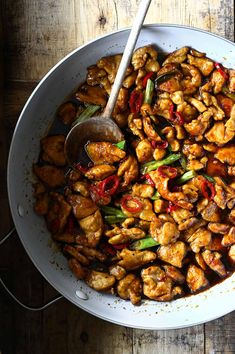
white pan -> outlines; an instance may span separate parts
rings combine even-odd
[[[185,327],[205,322],[216,318],[235,310],[235,274],[221,283],[202,293],[173,301],[168,303],[162,303],[145,300],[140,307],[135,307],[128,301],[122,300],[114,296],[98,293],[89,288],[81,281],[76,280],[68,268],[66,259],[53,245],[43,219],[34,213],[33,206],[34,202],[32,184],[34,178],[32,174],[32,163],[37,161],[40,147],[39,140],[46,134],[58,107],[71,92],[85,79],[87,66],[95,63],[102,56],[123,52],[130,31],[126,29],[99,38],[77,49],[62,60],[43,78],[28,100],[21,114],[15,130],[11,145],[8,164],[8,189],[11,212],[19,236],[23,245],[32,261],[41,273],[54,288],[66,298],[77,306],[94,315],[114,323],[131,327],[150,329],[165,329]],[[170,52],[182,46],[191,46],[200,51],[205,52],[208,56],[227,67],[235,67],[235,44],[218,36],[197,29],[173,25],[151,25],[143,27],[137,43],[137,47],[149,44],[155,44],[159,51]],[[87,299],[81,299],[75,294],[78,290],[82,291]]]

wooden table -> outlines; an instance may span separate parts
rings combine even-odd
[[[38,81],[56,62],[76,47],[103,34],[131,25],[139,1],[130,0],[1,0],[2,25],[0,38],[3,38],[3,56],[1,60],[2,68],[4,64],[4,81],[0,75],[1,92],[0,99],[0,137],[1,156],[0,161],[0,176],[1,180],[0,191],[0,234],[4,235],[12,225],[8,204],[6,186],[6,166],[8,149],[15,124],[23,105]],[[84,312],[65,300],[61,301],[43,312],[35,313],[20,309],[0,287],[0,354],[44,354],[66,354],[147,353],[175,354],[192,353],[198,354],[205,353],[235,353],[235,312],[207,324],[179,330],[153,331],[135,330],[111,324],[96,318]],[[150,23],[162,22],[184,24],[202,28],[234,41],[234,0],[169,0],[163,1],[153,0],[145,22]],[[54,290],[41,276],[29,259],[16,235],[3,245],[0,251],[0,274],[12,290],[25,302],[32,305],[39,305],[56,294]]]

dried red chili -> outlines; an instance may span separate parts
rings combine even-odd
[[[179,209],[179,206],[178,206],[174,204],[170,201],[167,208],[166,207],[166,212],[169,213],[178,209]]]
[[[143,79],[142,84],[144,88],[146,87],[148,79],[149,79],[153,76],[154,72],[150,72],[148,73],[147,73],[145,77]]]
[[[142,180],[146,180],[147,181],[149,185],[154,186],[155,186],[155,184],[150,175],[147,173],[148,174],[144,174],[143,177],[142,175],[140,179]]]
[[[161,149],[166,149],[168,146],[168,142],[166,141],[157,142],[153,140],[152,139],[151,144],[154,149],[158,148]]]
[[[122,198],[120,203],[123,209],[124,209],[131,213],[135,213],[141,211],[143,209],[143,205],[138,199],[133,197],[130,195],[124,195]],[[137,205],[135,206],[131,206],[127,204],[131,202],[133,204]]]
[[[173,167],[169,166],[159,166],[157,170],[160,176],[166,178],[175,178],[177,175],[177,169]]]
[[[215,65],[215,66],[218,71],[224,78],[226,80],[228,79],[228,75],[225,71],[222,65],[221,64],[216,62]]]
[[[169,110],[170,119],[173,123],[181,125],[185,124],[184,123],[184,118],[181,112],[175,111],[174,110],[174,106],[175,105],[171,104]]]
[[[98,188],[100,188],[100,192],[102,196],[110,195],[110,196],[114,194],[117,190],[118,187],[120,183],[119,178],[115,175],[113,175],[106,178],[98,184]]]
[[[215,195],[215,189],[214,184],[210,182],[207,180],[206,180],[202,182],[201,189],[202,195],[209,200],[213,200],[213,199]]]
[[[133,90],[130,96],[129,105],[132,113],[134,113],[134,114],[139,112],[142,104],[143,98],[143,93],[140,91]]]

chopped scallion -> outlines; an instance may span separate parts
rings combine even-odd
[[[88,105],[85,110],[81,113],[73,123],[72,126],[74,126],[79,123],[81,123],[88,119],[88,118],[92,117],[92,115],[100,109],[100,106],[98,105]]]

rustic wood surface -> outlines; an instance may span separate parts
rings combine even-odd
[[[0,26],[1,50],[0,71],[0,232],[3,236],[12,225],[7,199],[6,180],[6,172],[7,154],[13,130],[22,107],[38,81],[56,62],[76,47],[103,34],[131,25],[132,19],[135,14],[139,1],[133,0],[0,0],[1,17]],[[87,314],[64,299],[42,312],[36,313],[23,310],[12,301],[0,287],[0,354],[76,354],[136,353],[147,354],[156,353],[165,354],[189,353],[202,354],[235,353],[235,312],[207,324],[179,330],[153,331],[135,330],[111,324]],[[164,1],[153,0],[145,23],[176,23],[198,27],[221,35],[234,41],[234,0],[168,0]],[[26,303],[33,305],[39,305],[56,294],[53,288],[42,278],[29,259],[16,234],[0,248],[0,275],[14,292]]]

